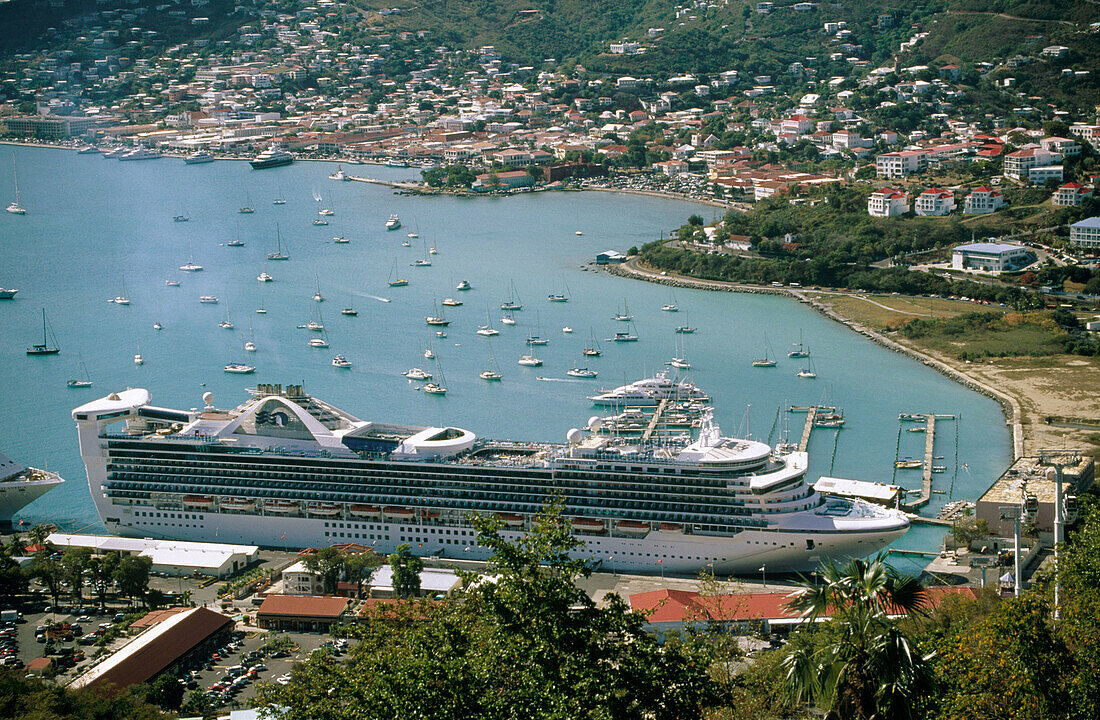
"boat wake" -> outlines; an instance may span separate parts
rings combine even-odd
[[[358,296],[373,299],[385,303],[389,303],[392,301],[390,299],[383,297],[370,294],[369,293],[355,292],[354,294]]]
[[[582,380],[567,378],[554,378],[542,376],[537,376],[536,379],[541,381],[554,382],[577,383],[583,382]]]

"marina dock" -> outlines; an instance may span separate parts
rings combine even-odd
[[[929,413],[924,416],[925,449],[922,464],[922,481],[920,493],[915,499],[902,502],[901,509],[908,511],[915,512],[929,503],[932,493],[932,476],[935,470],[934,461],[934,445],[937,420],[955,420],[955,415],[938,415]]]
[[[807,415],[803,431],[799,445],[799,451],[804,452],[807,450],[817,411],[817,407],[812,407],[807,411]]]
[[[647,441],[651,438],[659,423],[661,417],[668,405],[669,400],[667,398],[661,400],[647,426],[642,436],[642,441]]]

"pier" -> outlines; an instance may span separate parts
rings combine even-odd
[[[799,451],[806,452],[807,450],[817,411],[817,407],[813,407],[808,410],[806,420],[799,445]]]
[[[666,398],[660,401],[642,436],[642,441],[649,441],[657,427],[663,413],[667,407],[669,400]]]
[[[924,416],[925,422],[925,447],[922,465],[922,481],[920,493],[914,500],[903,502],[901,506],[903,510],[916,511],[929,503],[933,492],[932,487],[932,476],[934,472],[934,445],[937,420],[955,420],[955,415],[938,415],[929,413]]]

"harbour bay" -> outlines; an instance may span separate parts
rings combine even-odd
[[[502,198],[406,197],[376,185],[328,180],[335,164],[305,163],[258,172],[237,161],[188,166],[176,159],[124,163],[61,150],[5,147],[0,154],[16,153],[26,216],[0,217],[0,285],[21,289],[15,300],[0,304],[0,367],[4,400],[0,407],[0,449],[26,463],[60,472],[69,482],[23,511],[27,522],[51,521],[68,530],[96,527],[69,410],[82,402],[128,386],[149,388],[157,405],[195,408],[206,390],[220,407],[234,407],[254,382],[302,382],[309,392],[367,420],[458,425],[488,437],[557,441],[595,412],[584,395],[653,373],[682,351],[694,366],[689,375],[715,399],[716,417],[726,433],[774,440],[787,421],[796,441],[803,417],[776,409],[822,402],[845,410],[844,430],[816,430],[810,445],[810,480],[821,474],[890,482],[901,412],[935,412],[957,415],[958,467],[953,426],[940,427],[936,447],[949,469],[937,478],[931,511],[948,499],[975,499],[1010,461],[1010,440],[997,404],[904,357],[891,353],[790,299],[677,289],[678,314],[659,310],[672,299],[668,288],[583,270],[599,251],[640,245],[681,224],[693,212],[713,219],[715,209],[681,201],[598,193],[539,193]],[[442,369],[450,392],[443,398],[416,392],[400,371],[425,362]],[[39,341],[43,306],[63,351],[53,358],[27,358],[23,347]],[[625,303],[635,317],[640,342],[623,345],[602,342],[622,327],[610,318]],[[601,341],[604,356],[588,361],[598,380],[566,378],[592,334]],[[798,364],[783,355],[800,336],[811,350],[818,379],[797,379]],[[447,309],[447,338],[431,337],[424,320],[446,296],[465,302]],[[905,548],[936,549],[942,529],[916,527],[897,544]],[[501,326],[499,304],[514,283],[523,305],[514,327]],[[518,367],[528,333],[537,333],[551,342],[538,350],[542,368]],[[367,166],[344,167],[350,173],[389,179],[413,179],[417,171]],[[325,322],[330,349],[308,348],[310,333],[296,327],[315,317]],[[750,367],[768,342],[781,359],[774,370]],[[86,363],[94,388],[68,389],[65,381],[79,374],[78,356]],[[222,365],[246,359],[258,368],[249,378],[225,374]],[[924,439],[902,432],[900,455],[920,456]],[[504,377],[498,385],[477,377],[490,361],[489,345]],[[276,225],[291,260],[282,264],[264,259],[276,246]],[[490,340],[475,333],[487,310],[500,335]],[[327,226],[312,225],[321,206],[335,210]],[[395,267],[410,285],[392,289],[386,282]],[[388,233],[383,225],[391,213],[400,214],[403,228]],[[568,288],[568,303],[548,303],[546,294]],[[197,274],[177,270],[191,257],[205,269]],[[331,367],[337,352],[355,363],[349,370]],[[700,329],[683,339],[672,330],[686,322]],[[250,323],[258,352],[243,353]],[[0,197],[11,195],[11,177],[0,177]],[[920,481],[900,471],[897,480],[911,489]],[[131,305],[107,304],[125,289]],[[199,304],[201,294],[219,296],[217,305]],[[423,351],[430,339],[437,360],[424,360]],[[473,285],[468,293],[454,290],[463,278]],[[269,284],[255,280],[264,270],[276,278]],[[234,329],[219,328],[228,310]],[[355,318],[340,314],[348,305],[360,312]],[[430,268],[410,265],[430,257]],[[239,236],[245,247],[225,246]],[[326,302],[311,299],[319,288]]]

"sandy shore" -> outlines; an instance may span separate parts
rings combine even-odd
[[[1072,434],[1085,445],[1087,429],[1054,427],[1043,423],[1043,418],[1052,415],[1079,417],[1087,411],[1080,403],[1076,392],[1067,392],[1066,378],[1050,377],[1049,382],[1041,383],[1035,372],[1022,372],[1028,368],[1012,369],[1007,362],[989,366],[963,363],[955,359],[931,354],[909,343],[900,342],[837,312],[825,302],[807,297],[804,291],[778,287],[766,287],[692,278],[675,274],[657,272],[640,266],[635,258],[609,269],[612,273],[667,285],[722,291],[787,295],[809,305],[823,314],[893,351],[904,354],[936,370],[954,381],[996,400],[1001,406],[1012,435],[1014,457],[1021,457],[1027,449],[1031,451],[1048,447],[1059,447],[1063,444],[1050,442],[1060,434]],[[1100,417],[1100,393],[1093,398],[1087,416]],[[1086,363],[1082,367],[1074,366],[1081,374],[1096,371],[1096,364]],[[1048,373],[1042,372],[1039,377],[1045,378]]]

